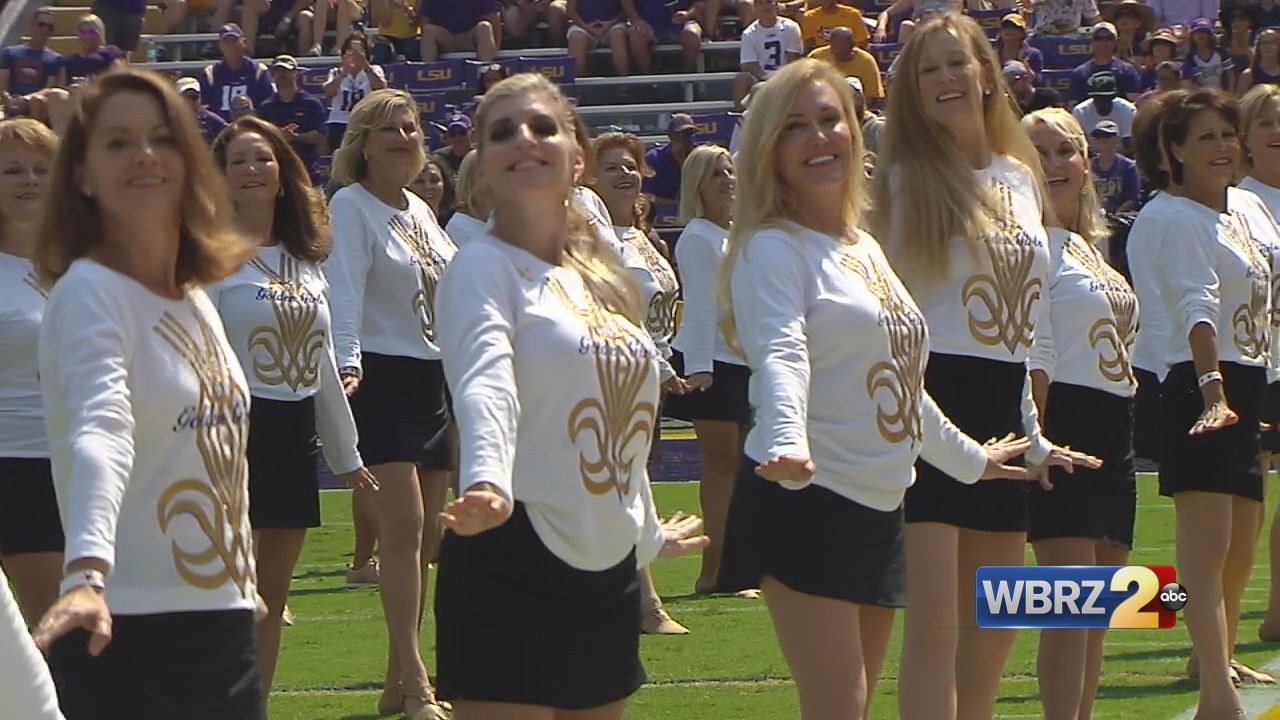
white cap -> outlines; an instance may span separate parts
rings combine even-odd
[[[860,78],[855,76],[846,76],[846,81],[853,91],[859,94],[864,94],[864,89],[863,84]]]
[[[178,93],[183,94],[190,92],[200,93],[200,87],[199,82],[196,78],[190,77],[182,77],[177,80],[176,87]]]

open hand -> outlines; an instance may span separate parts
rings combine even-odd
[[[463,536],[472,536],[494,528],[500,525],[510,517],[512,510],[511,502],[485,482],[473,486],[452,502],[440,514],[440,519],[447,528]]]
[[[786,455],[781,455],[769,459],[755,468],[756,474],[770,481],[783,483],[802,484],[809,482],[816,471],[816,467],[812,460],[806,457]]]
[[[39,648],[45,651],[59,638],[76,629],[83,629],[92,633],[87,646],[90,655],[96,657],[107,647],[112,637],[112,620],[102,591],[88,586],[81,586],[71,590],[57,600],[40,621],[34,634],[34,640]]]
[[[987,464],[980,478],[981,480],[1000,479],[1014,479],[1025,480],[1030,476],[1027,468],[1008,464],[1009,461],[1023,454],[1030,446],[1030,441],[1024,437],[1016,437],[1012,432],[1001,438],[992,438],[982,445],[987,455]]]
[[[706,547],[710,542],[710,538],[702,534],[703,524],[701,518],[678,512],[669,519],[662,523],[664,542],[659,552],[659,557],[673,557],[685,554],[694,550]]]
[[[375,491],[379,490],[379,484],[375,476],[366,467],[363,466],[351,472],[340,475],[339,478],[347,488]]]
[[[686,380],[678,376],[674,376],[662,384],[662,390],[669,394],[678,395],[683,395],[688,393],[690,389]]]
[[[1200,435],[1219,430],[1234,425],[1239,421],[1239,417],[1228,405],[1224,399],[1206,407],[1190,430],[1189,435]]]
[[[709,372],[699,372],[691,375],[685,381],[690,392],[699,391],[704,391],[713,385],[713,375]]]

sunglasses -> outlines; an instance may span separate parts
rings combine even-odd
[[[83,38],[96,37],[100,37],[99,32],[95,29],[90,28],[88,29],[81,29],[77,31],[78,37]]]
[[[36,27],[48,30],[50,31],[54,30],[55,26],[53,23],[42,21],[37,21],[35,24]]]

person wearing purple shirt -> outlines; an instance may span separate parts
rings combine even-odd
[[[588,54],[591,50],[601,46],[608,46],[611,52],[615,74],[619,76],[629,75],[630,58],[627,37],[627,28],[619,0],[566,0],[566,14],[571,24],[567,34],[567,42],[569,53],[574,60],[577,77],[584,77],[589,73]]]
[[[674,113],[668,123],[667,130],[668,142],[657,146],[647,152],[645,156],[645,162],[653,171],[652,175],[642,180],[642,191],[650,196],[655,206],[677,206],[679,199],[683,163],[695,145],[696,124],[690,115],[682,113]]]
[[[1084,101],[1089,95],[1088,84],[1089,78],[1098,73],[1111,73],[1116,79],[1118,93],[1132,101],[1140,95],[1140,78],[1136,68],[1131,64],[1116,57],[1118,35],[1114,24],[1104,21],[1095,25],[1092,32],[1092,41],[1093,57],[1070,72],[1070,100],[1073,104]]]
[[[1044,60],[1042,52],[1027,41],[1027,26],[1025,20],[1020,13],[1012,12],[1002,18],[998,37],[994,43],[1002,66],[1010,60],[1021,62],[1030,71],[1032,82],[1038,84],[1042,78]]]
[[[104,71],[117,62],[126,57],[122,49],[113,45],[102,45],[105,35],[104,22],[96,15],[90,14],[81,18],[76,32],[82,47],[81,52],[67,56],[64,61],[65,77],[69,83],[74,83],[78,77],[87,79]]]
[[[232,98],[239,95],[248,95],[254,107],[258,107],[276,92],[270,74],[265,66],[246,56],[246,45],[243,32],[237,24],[231,23],[223,25],[220,33],[219,46],[224,59],[206,67],[199,77],[204,101],[210,110],[226,120],[232,116]]]
[[[1109,213],[1131,212],[1137,209],[1140,190],[1139,175],[1136,164],[1133,160],[1118,153],[1121,141],[1119,128],[1115,122],[1102,119],[1091,131],[1091,145],[1096,154],[1090,164],[1093,183],[1105,211]]]
[[[7,47],[0,51],[0,90],[4,90],[13,95],[25,95],[36,92],[57,83],[61,72],[63,59],[61,55],[47,48],[46,44],[54,29],[54,16],[48,9],[42,8],[36,12],[31,30],[30,38],[26,44]]]
[[[182,77],[177,80],[176,89],[181,97],[189,103],[200,128],[201,134],[207,144],[211,144],[214,139],[228,123],[218,115],[209,111],[204,105],[199,81],[192,77]]]
[[[653,70],[653,47],[658,43],[670,41],[679,42],[682,47],[682,70],[687,73],[696,72],[702,45],[702,30],[697,21],[700,9],[694,9],[692,0],[622,0],[623,10],[630,24],[629,43],[631,54],[639,74],[651,74]]]
[[[299,88],[297,60],[290,55],[281,55],[276,57],[272,65],[272,72],[277,92],[256,108],[258,116],[283,130],[293,148],[306,167],[313,183],[320,183],[317,166],[322,147],[327,144],[326,127],[328,112],[322,100]]]
[[[421,41],[421,59],[427,62],[436,60],[441,53],[475,51],[477,60],[484,62],[492,60],[496,57],[501,10],[498,0],[421,0],[417,11],[422,22]]]

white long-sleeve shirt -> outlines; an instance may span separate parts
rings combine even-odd
[[[460,248],[475,238],[488,232],[488,223],[462,212],[455,212],[450,218],[445,227],[446,232],[457,247]]]
[[[745,452],[759,463],[780,455],[810,457],[818,469],[811,482],[878,511],[897,509],[915,476],[914,464],[919,455],[962,482],[976,483],[988,461],[984,449],[953,426],[923,388],[929,345],[926,321],[871,236],[860,233],[857,243],[846,245],[829,236],[787,222],[782,228],[761,230],[749,238],[731,274],[731,292],[737,332],[752,371],[748,393],[758,416],[746,439]]]
[[[636,282],[639,290],[644,326],[658,351],[660,379],[664,382],[675,375],[668,361],[671,356],[671,341],[675,331],[679,298],[679,285],[675,272],[668,261],[657,250],[647,236],[639,228],[614,226],[621,261]]]
[[[47,663],[35,645],[2,569],[0,569],[0,720],[65,720],[59,709],[57,696]]]
[[[334,239],[332,254],[323,266],[330,286],[329,293],[337,367],[361,369],[361,352],[433,360],[440,358],[432,309],[436,287],[444,269],[457,248],[436,221],[428,205],[413,193],[401,191],[408,205],[404,211],[387,205],[357,183],[337,191],[328,205]]]
[[[1156,265],[1159,254],[1165,250],[1166,240],[1171,240],[1170,251],[1175,251],[1182,241],[1180,231],[1171,224],[1173,212],[1184,204],[1192,201],[1161,191],[1151,198],[1138,214],[1131,227],[1126,248],[1133,288],[1141,310],[1141,319],[1131,358],[1132,367],[1154,373],[1162,382],[1168,370],[1165,353],[1170,331],[1169,320],[1158,291]]]
[[[684,372],[688,375],[702,372],[712,373],[714,361],[746,366],[746,359],[728,345],[719,329],[720,309],[716,294],[717,277],[727,251],[728,231],[703,218],[695,218],[687,224],[676,243],[674,252],[683,295],[681,322],[672,346],[683,354]]]
[[[1137,389],[1129,357],[1139,321],[1137,297],[1123,276],[1108,265],[1101,253],[1080,236],[1062,228],[1049,228],[1051,267],[1048,291],[1042,298],[1045,308],[1036,327],[1034,344],[1028,363],[1028,368],[1045,372],[1051,381],[1097,389],[1123,397],[1132,397]]]
[[[1280,202],[1280,191],[1248,178],[1248,182],[1229,192],[1228,199],[1245,210],[1244,215],[1252,236],[1267,256],[1271,271],[1271,281],[1270,344],[1268,382],[1277,382],[1280,378],[1280,230],[1277,226],[1275,211],[1268,203],[1267,197]]]
[[[330,314],[325,277],[316,264],[296,259],[280,245],[261,247],[256,256],[227,278],[206,290],[222,318],[224,329],[246,375],[252,397],[289,402],[315,398],[316,426],[325,458],[333,473],[342,474],[354,471],[364,465],[357,449],[358,439],[355,423],[337,372],[332,343]]]
[[[591,299],[576,271],[547,263],[525,251],[487,235],[464,247],[444,274],[437,301],[444,366],[458,419],[460,450],[459,490],[489,482],[508,498],[524,502],[536,534],[549,549],[572,567],[595,572],[615,566],[634,548],[641,566],[653,560],[662,544],[662,533],[652,498],[646,462],[657,418],[659,388],[657,353],[647,333],[624,318],[605,310]]]
[[[250,397],[243,372],[225,336],[218,314],[202,289],[192,286],[179,301],[158,296],[127,276],[83,257],[73,263],[51,292],[40,337],[40,374],[51,449],[53,476],[66,539],[65,559],[98,558],[112,567],[106,581],[106,599],[113,613],[126,615],[255,608],[255,574],[248,511],[246,448]]]
[[[1248,176],[1239,182],[1237,188],[1254,193],[1259,197],[1276,222],[1280,222],[1280,188],[1268,185],[1258,180],[1252,176]]]
[[[38,340],[40,326],[48,292],[38,284],[28,259],[0,252],[0,458],[47,458],[49,454],[38,372]]]

